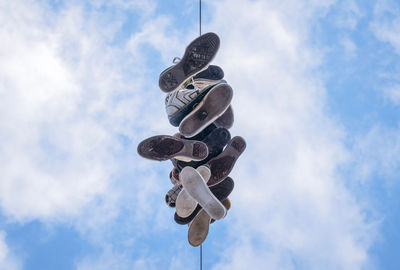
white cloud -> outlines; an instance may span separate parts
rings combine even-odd
[[[336,13],[336,18],[335,22],[338,26],[352,30],[356,28],[359,21],[364,15],[364,13],[358,4],[356,0],[346,0],[344,1],[339,1],[338,0],[337,5],[340,11]]]
[[[371,28],[376,37],[381,41],[389,43],[395,50],[397,54],[400,54],[400,23],[399,8],[396,4],[391,1],[381,1],[376,3],[374,11],[374,19],[371,24]]]
[[[116,252],[108,242],[115,231],[122,231],[127,249],[134,250],[137,237],[151,230],[166,231],[165,220],[173,215],[161,204],[168,178],[164,174],[168,166],[142,161],[135,156],[137,142],[149,135],[174,132],[164,117],[163,94],[157,91],[157,78],[149,77],[149,59],[155,55],[145,50],[150,48],[160,55],[164,63],[184,50],[185,42],[196,36],[172,30],[169,17],[148,17],[124,46],[111,46],[114,36],[124,22],[118,20],[108,23],[99,10],[88,15],[81,5],[74,3],[57,13],[47,11],[35,5],[2,2],[0,7],[1,37],[0,52],[5,56],[0,65],[0,93],[2,97],[0,110],[0,154],[2,177],[0,184],[0,203],[4,212],[12,218],[24,221],[32,219],[70,221],[103,250],[101,259],[84,258],[79,264],[80,269],[123,268],[134,266],[149,269],[158,265],[151,262],[152,255],[146,253],[135,262],[127,254]],[[266,263],[277,269],[301,267],[307,269],[359,269],[368,262],[367,253],[374,230],[365,220],[362,211],[337,171],[338,166],[348,161],[349,154],[342,144],[343,130],[324,113],[325,89],[316,69],[321,63],[322,52],[309,44],[310,26],[327,13],[333,1],[231,1],[208,2],[214,12],[204,29],[217,32],[221,38],[221,49],[215,63],[221,65],[235,92],[233,104],[236,122],[232,130],[232,135],[242,135],[248,142],[248,148],[231,175],[237,183],[232,198],[233,207],[229,213],[230,223],[226,225],[229,237],[226,241],[231,245],[215,269],[243,269],[243,262],[255,269],[263,269]],[[171,267],[184,265],[178,256],[172,259]],[[117,219],[122,208],[129,213],[122,222]],[[160,185],[160,177],[166,178]]]
[[[396,179],[400,171],[400,138],[399,131],[400,130],[376,125],[366,134],[358,137],[354,146],[354,153],[353,164],[355,168],[355,177],[359,180],[363,182],[370,180],[373,176],[377,176],[385,180],[386,184],[390,185],[392,181]]]
[[[227,80],[233,86],[235,93],[233,104],[236,120],[232,134],[245,136],[249,146],[232,174],[237,183],[232,198],[232,214],[235,218],[233,224],[229,224],[231,240],[237,244],[231,246],[225,257],[214,269],[243,269],[243,262],[248,268],[261,269],[267,264],[273,269],[289,269],[298,267],[304,269],[360,269],[368,262],[368,249],[374,237],[370,233],[376,229],[366,222],[362,207],[357,204],[350,191],[346,187],[346,181],[337,172],[338,167],[348,161],[349,153],[342,144],[344,134],[340,125],[324,114],[325,94],[321,79],[315,69],[320,63],[320,52],[311,46],[309,35],[312,24],[327,12],[329,5],[316,3],[305,6],[298,1],[274,2],[252,1],[221,1],[213,4],[215,11],[212,22],[206,26],[221,35],[221,50],[215,62],[224,68]]]
[[[21,269],[21,265],[19,260],[17,259],[15,255],[11,253],[9,249],[5,240],[6,235],[4,231],[0,231],[0,267],[1,269],[14,270]]]
[[[0,205],[6,214],[17,220],[28,220],[33,218],[56,219],[71,216],[79,216],[87,206],[99,207],[106,202],[108,208],[118,200],[118,188],[111,188],[123,168],[132,170],[132,163],[138,169],[141,165],[133,161],[136,157],[136,144],[142,136],[137,129],[163,114],[163,95],[157,93],[158,102],[146,105],[142,94],[157,84],[143,85],[145,56],[131,53],[124,48],[112,47],[109,42],[119,25],[111,23],[102,28],[101,14],[94,13],[93,18],[85,19],[85,12],[81,6],[69,6],[57,14],[34,4],[13,2],[2,2],[0,12],[2,25],[0,51],[3,56],[0,65],[0,93],[2,97],[0,109],[0,158],[1,162]],[[120,136],[125,136],[133,146],[124,146]],[[159,112],[142,118],[140,111]],[[153,124],[153,132],[168,125]],[[51,23],[45,20],[51,16]],[[93,206],[93,201],[101,203]]]
[[[393,104],[398,105],[400,104],[400,84],[396,84],[390,87],[386,87],[388,88],[384,89],[384,94],[386,98],[390,100]]]

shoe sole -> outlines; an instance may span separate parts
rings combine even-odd
[[[224,73],[222,69],[218,66],[213,65],[209,65],[208,68],[199,73],[195,76],[193,78],[194,81],[198,80],[199,81],[211,83],[216,83],[224,78]]]
[[[188,241],[192,246],[196,247],[202,244],[205,240],[207,236],[209,231],[209,227],[211,219],[207,212],[202,209],[193,220],[191,224],[189,225],[188,234]]]
[[[198,161],[202,160],[208,156],[208,151],[207,147],[205,143],[199,141],[187,140],[171,136],[165,135],[157,135],[144,140],[138,146],[137,151],[139,155],[145,158],[158,161],[162,161],[170,159],[175,157],[178,158],[186,158]]]
[[[168,117],[170,124],[176,127],[180,126],[179,125],[186,116],[191,112],[192,112],[195,107],[196,106],[202,101],[205,96],[213,87],[214,86],[209,86],[188,104],[183,108],[182,109],[171,116]]]
[[[227,211],[228,212],[231,207],[231,202],[229,198],[228,197],[226,198],[222,201],[220,202],[223,204]],[[210,224],[214,223],[216,221],[213,219],[211,219]]]
[[[183,168],[187,166],[192,166],[190,167],[196,168],[206,163],[213,158],[220,154],[225,146],[231,139],[231,135],[229,131],[225,128],[216,128],[203,140],[202,140],[207,146],[209,153],[207,157],[203,160],[199,162],[194,161],[190,162],[187,162],[177,161],[177,167],[179,168]]]
[[[194,136],[200,132],[224,113],[227,109],[231,102],[233,95],[233,90],[228,84],[222,83],[213,87],[207,94],[204,98],[193,111],[186,116],[181,122],[179,128],[179,132],[185,137],[189,138]]]
[[[234,116],[232,106],[229,106],[227,110],[218,118],[214,121],[214,124],[219,127],[223,127],[224,128],[229,129],[233,126],[234,120]]]
[[[232,138],[222,153],[216,157],[208,161],[208,165],[211,171],[211,176],[207,184],[208,186],[212,186],[217,184],[227,177],[230,173],[233,168],[238,157],[242,154],[246,147],[246,143],[244,139],[239,136],[235,136],[237,137]]]
[[[202,207],[213,219],[218,220],[222,218],[226,215],[226,210],[222,204],[213,194],[210,190],[205,182],[199,172],[195,169],[191,167],[186,167],[181,171],[180,176],[183,187],[190,196],[202,206]]]
[[[232,191],[234,187],[234,181],[229,177],[228,177],[222,181],[218,184],[214,186],[210,187],[210,190],[215,196],[218,200],[222,201],[229,196]],[[174,217],[175,222],[181,225],[185,225],[191,222],[202,208],[199,204],[196,208],[191,215],[185,218],[181,217],[175,212]]]
[[[185,189],[183,189],[178,195],[176,199],[175,206],[176,204],[176,212],[179,216],[184,218],[190,216],[196,208],[197,206],[197,202],[187,193]],[[211,173],[210,169],[206,166],[201,166],[196,170],[199,172],[203,179],[205,183],[210,179]]]
[[[175,65],[161,73],[159,80],[159,86],[161,90],[168,93],[174,91],[179,87],[189,78],[197,74],[206,69],[215,56],[219,48],[220,42],[219,37],[214,33],[206,33],[190,43],[186,49],[184,55],[181,60]]]

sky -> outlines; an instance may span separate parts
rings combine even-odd
[[[227,81],[234,90],[232,105],[236,119],[230,134],[245,137],[248,146],[230,175],[235,180],[235,188],[230,197],[232,205],[225,219],[214,223],[203,246],[203,269],[399,269],[400,235],[400,182],[400,2],[393,0],[326,0],[202,0],[202,32],[217,32],[221,41],[220,51],[212,63],[222,67]],[[199,269],[199,248],[191,247],[187,241],[187,226],[177,225],[173,219],[174,210],[165,205],[164,196],[172,186],[168,177],[173,164],[142,159],[135,150],[139,142],[150,136],[175,133],[178,129],[169,125],[164,106],[165,94],[158,87],[158,75],[171,64],[175,56],[181,57],[187,44],[199,35],[199,1],[168,0],[55,0],[0,0],[0,269],[11,270],[118,269]]]

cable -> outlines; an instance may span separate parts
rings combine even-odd
[[[199,32],[201,37],[201,16],[202,18],[201,9],[202,9],[201,6],[201,0],[199,0]]]
[[[200,246],[200,270],[202,270],[202,243]]]

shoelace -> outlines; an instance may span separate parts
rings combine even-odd
[[[174,63],[172,64],[176,64],[182,59],[180,57],[174,57],[172,61]]]
[[[195,82],[192,76],[190,80],[189,78],[186,82],[183,83],[182,87],[183,89],[187,87],[190,84],[192,84],[196,91],[199,91],[200,89],[196,83]],[[180,62],[181,60],[181,58],[179,57],[174,57],[172,61],[173,64],[176,64]]]

